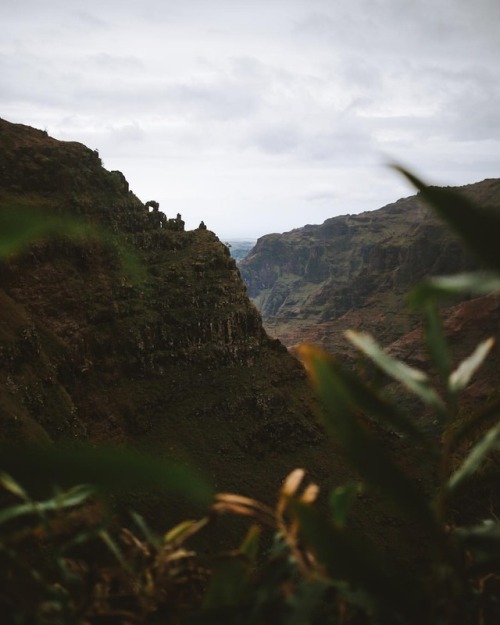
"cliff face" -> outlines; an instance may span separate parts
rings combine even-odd
[[[127,241],[146,275],[135,282],[119,260],[124,248],[97,239],[78,242],[64,235],[31,245],[23,254],[11,258],[0,266],[0,435],[5,439],[73,438],[117,442],[132,440],[182,458],[188,457],[212,476],[217,487],[269,498],[285,474],[299,463],[323,471],[323,456],[328,454],[321,433],[310,417],[311,396],[302,368],[279,342],[268,337],[262,327],[260,315],[249,300],[237,268],[226,247],[206,228],[185,232],[181,218],[166,219],[151,202],[148,207],[131,193],[121,172],[109,172],[102,168],[98,154],[77,143],[56,141],[40,131],[0,120],[0,211],[28,208],[32,214],[75,216]]]
[[[350,327],[369,330],[384,344],[388,344],[414,328],[416,321],[404,308],[404,296],[424,276],[447,274],[474,268],[475,264],[459,242],[420,202],[418,196],[412,196],[373,212],[332,218],[317,226],[308,226],[280,235],[275,234],[262,237],[240,267],[251,297],[261,311],[267,330],[290,346],[305,340],[322,344],[329,351],[343,351],[342,331]],[[485,181],[459,189],[483,204],[500,204],[500,180]]]

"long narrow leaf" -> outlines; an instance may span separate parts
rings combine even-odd
[[[488,431],[486,435],[475,445],[461,466],[450,478],[448,484],[448,490],[453,493],[466,479],[470,478],[479,467],[490,452],[495,449],[500,447],[500,424]]]
[[[29,496],[23,487],[15,480],[11,476],[6,473],[0,473],[0,483],[2,487],[12,494],[21,499],[25,501],[31,500]]]
[[[477,295],[485,295],[500,291],[500,279],[497,273],[491,272],[468,272],[466,273],[461,273],[451,276],[431,277],[423,280],[412,290],[408,298],[408,303],[411,307],[418,308],[436,300],[442,298],[464,294]]]
[[[337,526],[341,527],[345,525],[346,521],[356,497],[361,492],[361,485],[358,483],[350,483],[345,485],[339,486],[331,492],[329,499],[330,508],[334,522]]]
[[[102,529],[98,534],[101,539],[111,552],[124,570],[130,574],[134,573],[131,566],[127,561],[117,543],[106,529]]]
[[[389,561],[367,536],[355,534],[345,528],[332,525],[314,508],[296,503],[294,509],[300,521],[306,544],[312,547],[320,564],[326,567],[328,574],[336,581],[348,582],[350,588],[364,591],[379,605],[390,605],[394,612],[414,616],[418,604],[419,588],[418,581],[410,577],[404,570],[395,567],[393,562]]]
[[[2,444],[0,448],[0,468],[13,475],[23,483],[40,485],[53,484],[64,486],[85,482],[96,486],[103,490],[114,492],[118,490],[129,491],[138,487],[179,494],[206,507],[212,499],[214,489],[193,470],[170,460],[142,453],[132,449],[113,447],[104,447],[94,448],[87,445],[65,445],[61,444],[41,445],[22,445]]]
[[[436,450],[432,448],[433,443],[425,433],[393,404],[388,402],[369,386],[360,378],[347,369],[332,360],[329,365],[335,369],[335,373],[352,397],[356,397],[356,403],[360,410],[372,417],[385,428],[396,432],[404,436],[414,443],[418,444],[431,453]]]
[[[394,379],[400,382],[419,397],[423,402],[436,408],[441,411],[445,408],[444,403],[430,383],[428,376],[423,372],[417,369],[411,367],[387,354],[368,333],[356,332],[350,330],[345,333],[346,338],[373,361],[377,366]]]
[[[411,515],[413,519],[418,519],[431,530],[435,529],[434,519],[425,497],[414,480],[409,477],[393,462],[384,446],[365,426],[360,416],[356,398],[338,374],[338,368],[329,356],[314,346],[301,346],[301,353],[324,408],[323,413],[325,425],[344,449],[348,459],[366,482],[376,487],[395,503],[398,507]]]
[[[251,565],[243,557],[226,557],[216,566],[205,595],[203,603],[203,610],[212,611],[238,605],[249,594],[250,584]]]
[[[97,227],[68,215],[56,215],[46,210],[33,210],[33,207],[28,207],[20,204],[9,207],[4,207],[0,212],[0,259],[4,259],[16,254],[22,253],[28,246],[41,240],[59,236],[69,237],[74,240],[83,243],[92,240],[96,240],[116,253],[124,273],[135,283],[142,283],[147,275],[145,269],[138,259],[132,247],[128,245],[124,238],[107,230],[103,227]]]
[[[44,211],[38,211],[19,205],[4,208],[0,212],[0,258],[5,258],[13,254],[21,252],[30,244],[37,240],[50,236],[63,234],[79,238],[86,238],[90,233],[90,227],[82,222],[69,217],[57,216]]]
[[[422,198],[434,209],[437,214],[449,224],[482,262],[495,271],[500,271],[500,255],[498,243],[500,239],[500,211],[486,208],[475,204],[459,192],[450,189],[428,186],[415,176],[403,168],[396,166],[395,168],[407,178],[420,192]]]
[[[260,526],[256,525],[252,525],[249,529],[239,549],[242,554],[247,557],[250,562],[255,563],[258,553],[260,541],[262,530]]]
[[[472,527],[465,527],[457,528],[454,533],[455,535],[467,549],[473,552],[475,556],[483,562],[492,559],[500,562],[500,523],[490,520],[479,525]]]
[[[447,345],[444,334],[442,323],[437,311],[436,306],[432,303],[425,305],[425,338],[428,351],[434,364],[440,375],[442,380],[447,380],[450,374],[451,368],[451,361]]]
[[[31,501],[4,509],[0,511],[0,525],[12,519],[32,514],[40,514],[71,507],[75,507],[83,503],[96,492],[86,484],[81,486],[77,486],[64,493],[55,496],[47,500],[40,502]]]
[[[451,392],[457,392],[465,388],[474,374],[483,362],[493,346],[495,342],[493,338],[489,338],[478,345],[474,352],[469,357],[462,361],[456,370],[449,376],[449,388]]]

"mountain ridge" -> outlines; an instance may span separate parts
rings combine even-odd
[[[0,212],[16,207],[41,216],[75,216],[125,240],[146,272],[145,279],[137,284],[124,272],[121,248],[98,239],[81,241],[62,235],[32,244],[26,251],[0,264],[0,434],[5,440],[86,440],[94,442],[139,444],[200,467],[221,490],[235,490],[272,501],[283,477],[298,464],[307,464],[319,476],[329,475],[332,462],[330,449],[311,412],[314,400],[302,368],[280,343],[265,333],[259,313],[250,302],[234,260],[215,234],[203,227],[185,232],[181,216],[167,219],[153,201],[143,204],[131,191],[122,173],[105,171],[97,152],[75,142],[60,142],[33,128],[0,120]]]
[[[269,332],[290,347],[305,340],[321,344],[329,351],[343,351],[341,332],[350,327],[369,329],[385,343],[389,344],[414,328],[417,320],[405,310],[404,301],[408,291],[423,277],[474,269],[479,266],[462,244],[415,195],[395,202],[375,211],[330,218],[320,225],[310,225],[279,235],[273,234],[261,238],[251,252],[240,264],[240,271],[248,286],[250,295],[262,314],[265,326]],[[488,179],[482,182],[458,188],[484,205],[500,204],[500,180]]]

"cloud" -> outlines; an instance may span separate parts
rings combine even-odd
[[[298,128],[291,125],[282,125],[275,123],[255,131],[251,139],[251,143],[264,152],[271,154],[279,154],[295,152],[299,146],[300,142],[300,138]]]
[[[133,189],[192,214],[196,219],[225,225],[224,210],[238,217],[231,223],[247,228],[258,219],[264,228],[280,231],[300,225],[301,211],[321,221],[337,211],[374,209],[394,199],[404,186],[389,172],[378,167],[386,154],[448,183],[465,183],[497,173],[500,132],[500,5],[497,0],[459,0],[410,2],[401,0],[264,0],[242,3],[225,0],[194,0],[184,3],[78,0],[70,3],[58,0],[12,2],[7,0],[0,4],[3,31],[0,46],[0,104],[3,117],[47,129],[58,138],[79,140],[98,150],[107,165],[124,169]]]
[[[326,202],[330,204],[334,201],[338,199],[339,195],[336,190],[327,186],[322,187],[318,187],[314,189],[309,191],[303,195],[303,199],[308,202],[316,203],[317,202],[324,203]]]

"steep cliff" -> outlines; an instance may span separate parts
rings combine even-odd
[[[372,212],[332,218],[317,226],[309,225],[281,235],[273,234],[261,238],[252,251],[240,264],[241,273],[248,285],[250,295],[261,311],[267,330],[290,346],[305,340],[322,344],[329,351],[343,351],[342,331],[348,328],[366,329],[376,335],[383,344],[389,344],[413,329],[418,321],[404,309],[405,295],[424,276],[453,273],[475,267],[475,262],[451,233],[420,201],[418,196],[412,196]],[[482,204],[500,204],[500,180],[487,180],[459,189]]]
[[[226,247],[205,227],[185,232],[180,216],[167,220],[154,201],[143,204],[130,190],[122,173],[105,171],[97,153],[78,143],[56,141],[40,131],[0,120],[0,211],[6,215],[9,210],[62,219],[69,215],[93,224],[103,237],[79,242],[63,234],[31,245],[28,249],[2,263],[0,273],[0,435],[7,440],[48,438],[54,440],[68,438],[117,442],[133,441],[183,459],[188,458],[212,477],[216,486],[269,499],[286,473],[299,464],[309,466],[317,474],[326,473],[332,459],[321,433],[310,416],[311,396],[303,370],[279,342],[266,336],[259,314],[249,300],[237,268]],[[115,242],[123,239],[132,250],[146,277],[135,279],[122,264],[123,247]]]

